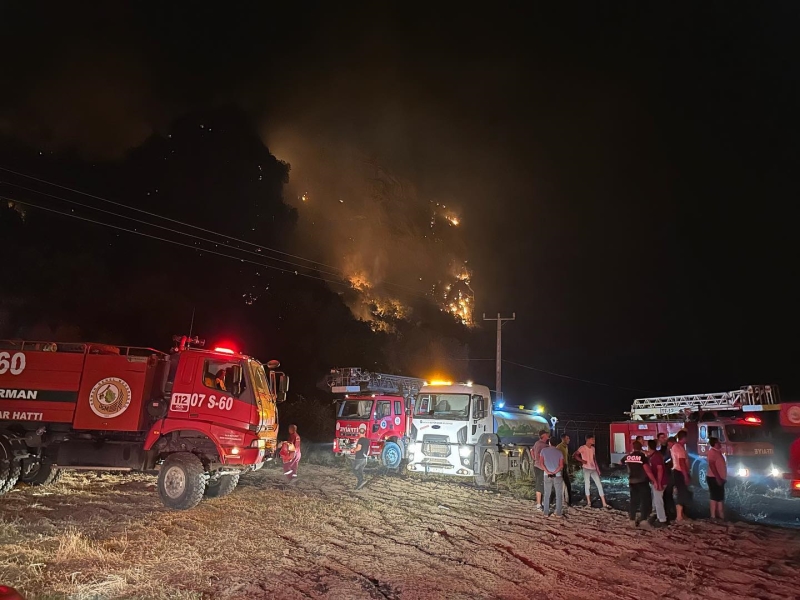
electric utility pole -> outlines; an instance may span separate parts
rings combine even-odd
[[[483,316],[483,320],[488,321],[497,321],[496,356],[496,393],[498,399],[502,399],[501,382],[501,367],[502,363],[501,348],[501,328],[506,321],[512,321],[516,319],[516,314],[512,312],[512,317],[503,318],[499,312],[496,318],[487,318],[484,312]]]

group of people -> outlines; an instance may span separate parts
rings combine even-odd
[[[624,458],[628,469],[630,494],[629,519],[632,527],[650,528],[666,526],[670,518],[680,525],[689,521],[686,512],[693,498],[690,491],[691,475],[686,448],[688,432],[682,429],[673,437],[668,437],[666,433],[659,433],[656,439],[645,440],[639,435],[633,443],[633,451]],[[724,499],[727,476],[727,465],[718,439],[712,436],[708,441],[706,478],[710,499],[710,514],[712,520],[724,520]],[[657,519],[651,525],[649,519],[654,505]]]
[[[562,518],[565,495],[568,505],[573,505],[573,498],[569,465],[569,446],[570,438],[568,434],[562,434],[560,443],[557,443],[548,430],[541,430],[537,441],[531,451],[537,509],[541,511],[548,517],[550,516],[550,499],[554,490],[556,496],[555,517]],[[586,506],[592,506],[590,482],[595,483],[603,508],[610,509],[605,498],[595,454],[595,437],[590,435],[586,437],[586,442],[573,454],[573,458],[580,463],[583,472]]]
[[[686,449],[687,431],[681,430],[673,438],[664,433],[659,433],[656,439],[645,440],[639,435],[633,443],[633,451],[624,458],[628,470],[630,499],[629,516],[631,526],[646,529],[666,526],[671,519],[680,524],[687,522],[686,511],[692,500],[690,489],[691,477]],[[549,517],[551,495],[555,492],[555,517],[563,517],[564,497],[569,505],[573,504],[569,463],[569,435],[561,434],[561,442],[557,444],[548,431],[542,430],[531,452],[537,508]],[[707,480],[710,498],[711,519],[724,519],[724,492],[727,475],[727,466],[718,438],[711,437],[707,454]],[[605,498],[595,451],[595,437],[589,434],[585,443],[571,455],[581,465],[587,506],[592,506],[591,483],[595,484],[603,508],[611,509]],[[654,506],[656,512],[654,522],[649,521]]]
[[[297,431],[297,426],[293,424],[288,426],[288,440],[282,442],[279,453],[283,466],[283,473],[289,485],[297,480],[298,472],[298,467],[301,457],[301,439]],[[354,448],[352,469],[357,479],[355,490],[359,490],[365,485],[364,472],[370,447],[370,443],[368,439],[362,436],[357,441]]]

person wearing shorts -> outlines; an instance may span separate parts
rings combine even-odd
[[[671,448],[671,458],[672,456],[674,484],[676,492],[676,497],[677,523],[684,523],[688,521],[685,515],[687,507],[691,504],[691,494],[689,490],[690,476],[687,453],[685,447],[687,441],[688,431],[682,430],[676,434],[676,442]]]
[[[707,455],[708,464],[707,477],[710,499],[710,512],[712,520],[717,519],[724,520],[724,491],[727,475],[727,464],[724,456],[722,453],[719,440],[714,437],[710,437]]]

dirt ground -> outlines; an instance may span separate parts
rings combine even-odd
[[[239,487],[229,497],[205,501],[191,511],[171,512],[160,506],[153,476],[71,473],[51,488],[17,488],[0,499],[0,583],[13,585],[32,598],[179,598],[299,598],[615,598],[789,599],[800,595],[800,538],[795,531],[743,523],[718,525],[702,522],[650,532],[628,529],[626,513],[592,508],[571,508],[565,520],[545,519],[529,500],[457,483],[373,474],[366,488],[352,492],[354,478],[342,467],[302,464],[298,483],[284,490],[279,469],[269,468],[242,477]]]

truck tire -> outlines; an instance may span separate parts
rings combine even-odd
[[[695,471],[696,478],[701,489],[708,491],[708,483],[707,479],[708,473],[708,467],[706,462],[698,460],[696,464]]]
[[[16,459],[13,452],[11,444],[4,436],[0,435],[0,495],[3,495],[13,488],[17,481],[21,472],[21,461]]]
[[[395,471],[400,468],[403,460],[403,449],[400,444],[400,442],[390,441],[386,441],[381,452],[380,459],[383,466],[390,470]]]
[[[206,488],[207,476],[205,469],[199,457],[189,452],[179,452],[168,455],[161,467],[158,478],[158,490],[163,504],[168,508],[178,510],[190,509],[197,505],[202,499]]]
[[[214,498],[223,497],[229,494],[237,487],[240,475],[238,474],[233,474],[231,475],[223,475],[214,481],[209,481],[207,482],[204,494],[206,498]]]
[[[479,468],[475,473],[475,478],[476,484],[480,487],[487,487],[493,482],[495,473],[495,462],[493,454],[489,450],[486,450],[481,458]]]
[[[0,496],[11,490],[16,484],[21,472],[21,463],[19,460],[7,461],[0,460]]]
[[[63,474],[63,470],[56,467],[50,464],[43,464],[37,462],[29,469],[27,473],[23,472],[19,477],[19,481],[31,486],[44,486],[54,484],[58,482]]]
[[[532,461],[529,448],[525,447],[520,461],[520,465],[521,475],[528,478],[532,477],[533,473],[532,465]]]

